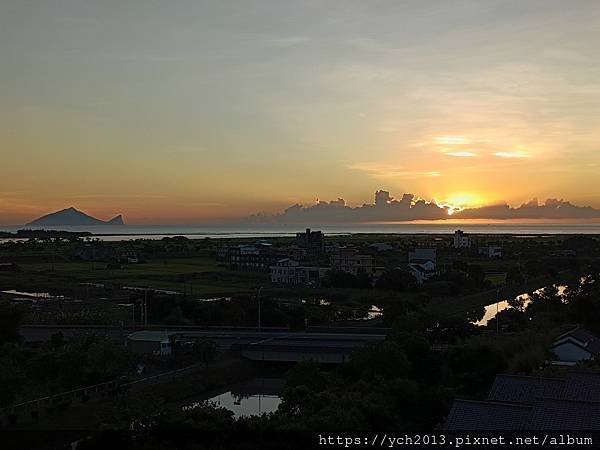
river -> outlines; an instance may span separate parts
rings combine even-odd
[[[478,326],[487,326],[488,322],[496,317],[498,313],[507,309],[510,308],[508,300],[502,300],[497,302],[492,303],[484,307],[485,311],[484,316],[478,321],[472,323]],[[515,299],[521,299],[526,306],[531,303],[531,299],[529,293],[523,293],[516,296]],[[562,296],[566,290],[567,286],[561,285],[556,286],[559,296]],[[538,293],[542,292],[546,288],[541,288],[534,291],[534,293]]]

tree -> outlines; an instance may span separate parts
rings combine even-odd
[[[22,313],[13,306],[12,306],[7,302],[2,301],[0,304],[0,345],[6,342],[14,342],[20,340],[19,329],[22,318]]]
[[[401,291],[413,288],[416,284],[415,279],[411,274],[406,271],[399,268],[385,271],[381,275],[377,280],[375,287],[379,289],[386,289],[390,290]]]

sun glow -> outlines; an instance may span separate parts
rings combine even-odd
[[[448,215],[453,215],[453,214],[466,208],[481,206],[485,203],[483,197],[478,194],[470,192],[458,192],[449,195],[446,199],[438,203],[438,205],[448,207]]]

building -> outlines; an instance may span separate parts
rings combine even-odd
[[[486,246],[480,247],[478,248],[478,252],[479,254],[489,258],[500,258],[502,255],[502,248],[503,247],[490,245],[491,246]]]
[[[408,257],[408,270],[413,276],[417,280],[418,284],[422,284],[437,274],[437,253],[436,248],[417,248],[409,252]]]
[[[271,281],[275,284],[300,285],[318,285],[325,276],[329,270],[329,268],[320,267],[304,266],[298,262],[288,258],[277,261],[274,265],[271,266]]]
[[[300,232],[296,234],[296,245],[300,248],[306,250],[308,256],[318,256],[324,253],[324,234],[320,231],[313,231],[312,232],[310,228],[306,228],[305,232]]]
[[[326,276],[330,269],[326,267],[308,266],[299,266],[296,270],[297,284],[315,286],[319,285]]]
[[[135,264],[139,262],[139,257],[136,251],[132,250],[124,250],[119,253],[118,260],[121,263]]]
[[[444,428],[449,431],[519,431],[526,430],[565,431],[596,430],[600,421],[600,374],[583,372],[568,372],[565,378],[538,377],[509,375],[497,375],[486,401],[455,400],[446,421]]]
[[[268,272],[271,266],[277,261],[282,258],[282,253],[274,249],[271,244],[259,242],[253,245],[243,245],[231,246],[219,249],[217,254],[219,260],[227,262],[230,267],[237,270]]]
[[[563,365],[574,365],[581,361],[593,359],[600,355],[600,339],[585,329],[577,328],[558,337],[554,342],[552,346],[552,350],[556,357],[554,364]]]
[[[362,271],[370,275],[374,273],[375,267],[374,257],[371,255],[360,254],[357,249],[350,247],[345,248],[340,248],[337,253],[332,254],[330,258],[331,269],[334,270],[346,272],[356,275]]]
[[[471,248],[472,244],[472,241],[470,237],[465,233],[461,230],[456,230],[453,237],[453,244],[454,248],[460,249],[467,248]]]
[[[420,263],[412,263],[408,264],[408,268],[410,273],[416,280],[418,284],[422,284],[426,281],[438,274],[437,273],[436,266],[434,262],[428,260]]]
[[[170,355],[172,350],[171,337],[174,334],[163,331],[153,331],[145,330],[134,332],[127,336],[126,345],[129,350],[135,353],[141,354],[162,355],[160,356]]]
[[[274,265],[270,266],[271,274],[271,282],[275,284],[297,284],[296,272],[296,268],[299,266],[299,262],[288,258],[277,261]]]

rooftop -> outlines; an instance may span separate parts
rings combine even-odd
[[[446,422],[445,429],[452,430],[586,430],[596,429],[600,421],[600,374],[585,372],[569,372],[565,378],[534,377],[513,375],[497,375],[486,401],[455,400]]]
[[[139,331],[131,333],[127,337],[128,340],[140,341],[144,341],[161,342],[169,338],[169,337],[175,333],[164,331],[142,330],[144,331]]]

